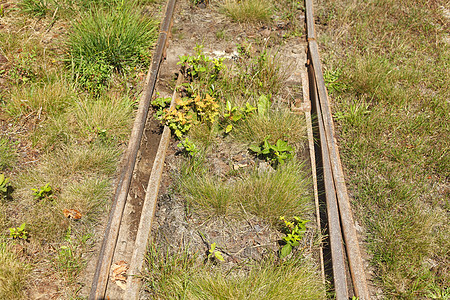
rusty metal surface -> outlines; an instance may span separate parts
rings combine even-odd
[[[340,164],[340,159],[334,134],[334,128],[328,102],[328,99],[324,83],[322,88],[318,88],[323,121],[325,126],[325,133],[329,150],[331,165],[335,182],[337,195],[339,206],[339,210],[341,217],[342,228],[344,235],[352,280],[356,296],[362,299],[369,299],[365,275],[360,255],[359,246],[350,205],[346,188],[344,176]],[[312,55],[312,62],[316,73],[321,69],[318,57],[318,51],[317,43],[314,41],[310,43],[311,53],[317,53],[316,55]],[[324,82],[323,74],[317,74],[317,79]]]
[[[151,101],[164,51],[167,42],[168,34],[175,5],[176,0],[169,0],[166,9],[165,18],[161,26],[156,50],[152,60],[152,65],[147,75],[146,84],[133,127],[128,147],[124,157],[124,167],[121,173],[116,190],[114,199],[108,221],[98,259],[89,297],[90,300],[104,299],[110,271],[110,267],[113,257],[126,200],[128,195],[129,190],[140,142],[142,137]]]
[[[314,92],[316,94],[316,108],[318,115],[318,121],[320,129],[321,142],[326,140],[325,146],[322,150],[324,156],[328,156],[328,160],[330,165],[338,202],[342,228],[344,235],[346,249],[353,286],[355,294],[359,299],[363,300],[370,299],[365,273],[363,267],[357,236],[344,176],[341,163],[339,152],[337,145],[331,111],[322,71],[317,43],[315,37],[312,0],[305,0],[308,44],[310,63],[312,67],[310,74],[314,74],[310,80],[315,82],[316,88]]]
[[[323,121],[320,117],[321,113],[319,103],[319,97],[317,91],[317,85],[315,79],[314,69],[309,64],[309,74],[310,96],[316,107],[318,116],[318,122],[320,137],[320,143],[322,154],[323,171],[328,225],[332,264],[333,274],[334,288],[337,300],[345,300],[349,298],[347,284],[346,267],[340,221],[333,177],[328,149],[324,132],[324,126]]]
[[[311,56],[311,61],[314,71],[317,83],[317,87],[319,98],[319,105],[322,112],[320,116],[323,120],[325,136],[330,157],[331,166],[333,174],[341,219],[342,229],[344,236],[352,281],[356,296],[363,300],[369,299],[369,295],[367,285],[365,273],[363,267],[356,231],[345,182],[335,137],[334,126],[328,101],[328,97],[326,89],[320,62],[317,43],[316,41],[309,41],[309,48]]]
[[[157,199],[165,161],[166,153],[170,140],[170,130],[168,126],[164,126],[163,132],[147,186],[145,198],[134,248],[127,276],[128,277],[126,290],[123,299],[126,300],[138,300],[141,283],[141,279],[136,275],[139,275],[141,271],[147,248],[149,238],[156,210]],[[175,107],[175,100],[179,97],[176,89],[174,90],[170,107]],[[180,86],[183,81],[183,77],[180,72],[177,82],[177,87]]]

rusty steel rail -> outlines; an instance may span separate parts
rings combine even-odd
[[[349,270],[352,278],[351,283],[355,296],[362,300],[370,299],[366,278],[363,266],[354,222],[338,149],[329,101],[321,66],[314,25],[312,0],[305,0],[308,49],[308,69],[310,84],[310,95],[313,100],[317,114],[321,146],[328,219],[333,269],[334,284],[336,295],[336,299],[341,300],[348,299],[349,294],[345,265],[343,265],[344,256],[342,242],[342,231],[345,243],[345,247]]]
[[[145,126],[152,96],[155,88],[161,62],[164,58],[164,54],[168,41],[168,36],[172,21],[176,0],[169,0],[166,7],[165,17],[161,26],[156,49],[152,60],[152,64],[146,78],[146,83],[134,123],[128,147],[124,155],[124,166],[121,172],[116,189],[115,195],[101,247],[91,287],[89,298],[91,300],[96,300],[105,299],[105,295],[109,277],[110,269],[118,237],[121,221],[132,178],[138,152]]]
[[[147,187],[137,234],[129,269],[127,273],[127,284],[123,300],[137,300],[139,295],[139,291],[142,283],[141,278],[137,276],[141,273],[149,239],[155,215],[157,204],[157,199],[165,161],[166,153],[170,141],[171,131],[168,126],[164,126],[163,133],[158,148]],[[180,97],[177,89],[182,83],[184,79],[183,75],[179,73],[177,83],[172,98],[170,108],[174,108],[176,99]]]

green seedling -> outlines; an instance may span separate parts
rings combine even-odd
[[[310,220],[303,220],[299,217],[295,217],[293,222],[286,221],[284,216],[279,218],[284,222],[284,231],[287,235],[281,239],[286,244],[282,248],[280,252],[280,258],[284,258],[291,253],[293,248],[299,246],[299,242],[303,236],[306,231],[306,227],[305,224]]]
[[[233,127],[233,123],[235,123],[242,119],[244,119],[250,114],[254,112],[257,108],[252,106],[252,105],[247,102],[244,108],[239,108],[236,106],[232,106],[230,101],[227,100],[226,105],[226,111],[223,116],[230,124],[228,124],[225,130],[225,133],[228,133],[232,131]]]
[[[199,151],[195,144],[186,137],[186,138],[179,143],[178,144],[177,146],[180,148],[183,148],[185,152],[187,152],[191,157],[195,156]]]
[[[283,165],[287,159],[293,158],[293,148],[286,143],[288,142],[278,139],[275,145],[273,145],[267,140],[271,137],[268,135],[260,145],[252,145],[248,148],[257,155],[272,163],[276,165]]]
[[[212,243],[209,250],[208,259],[216,259],[223,262],[224,260],[222,253],[219,251],[215,250],[216,248],[216,242]]]
[[[176,64],[182,66],[182,72],[188,77],[192,79],[196,79],[205,78],[209,82],[216,80],[220,71],[224,68],[224,63],[223,65],[224,58],[214,59],[207,57],[203,52],[203,45],[197,45],[194,49],[196,52],[196,54],[192,56],[180,56],[180,61]]]
[[[43,186],[38,189],[32,189],[34,198],[38,200],[41,200],[48,197],[52,195],[53,191],[51,186],[50,186],[48,182],[47,184]]]
[[[10,237],[14,239],[22,239],[24,240],[28,239],[28,233],[26,230],[26,223],[22,223],[19,227],[15,228],[9,228],[10,233]]]

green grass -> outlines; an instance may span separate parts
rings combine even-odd
[[[26,279],[29,272],[29,268],[12,250],[11,246],[7,244],[3,239],[0,242],[0,298],[2,299],[9,300],[24,299],[24,288]]]
[[[450,103],[449,73],[450,47],[444,40],[448,31],[448,21],[440,8],[449,4],[444,1],[430,3],[413,1],[345,1],[337,3],[322,3],[317,12],[320,22],[329,26],[318,34],[324,48],[322,52],[327,70],[339,78],[328,77],[332,96],[343,160],[348,174],[357,216],[367,229],[366,246],[372,257],[371,261],[375,272],[375,279],[388,299],[422,299],[445,294],[450,284],[449,253],[450,245],[449,206],[449,195]]]
[[[2,170],[13,167],[17,160],[17,154],[14,143],[9,140],[9,139],[2,137],[0,137],[0,170]]]
[[[153,298],[162,299],[296,299],[323,299],[324,292],[319,275],[308,261],[300,257],[295,257],[284,262],[279,262],[274,259],[269,258],[262,262],[248,262],[246,266],[227,273],[218,266],[213,266],[209,264],[204,264],[198,261],[198,256],[190,254],[188,250],[180,251],[173,255],[163,252],[151,247],[147,258],[148,264],[148,271],[143,275],[145,279],[145,288]]]
[[[199,212],[208,215],[239,217],[245,211],[260,217],[275,225],[279,217],[305,216],[311,210],[311,196],[309,192],[309,180],[301,164],[294,160],[272,172],[264,172],[255,170],[228,181],[224,181],[204,171],[192,172],[192,169],[188,169],[189,173],[183,173],[180,179],[180,190],[188,200],[188,204],[192,206]]]
[[[256,106],[258,98],[263,94],[272,98],[278,95],[286,83],[288,76],[287,70],[279,63],[280,57],[276,51],[264,49],[254,54],[252,49],[254,45],[246,43],[238,45],[238,50],[242,59],[239,59],[233,67],[228,70],[222,80],[218,82],[219,95],[220,95],[236,104],[242,105],[246,102]]]
[[[150,49],[153,45],[157,37],[157,26],[156,22],[140,14],[134,5],[117,4],[117,6],[109,9],[95,9],[90,12],[79,21],[74,22],[67,44],[68,50],[68,60],[79,84],[93,93],[97,93],[106,87],[113,71],[124,72],[140,64],[148,64],[150,60]]]
[[[13,87],[11,93],[11,98],[5,103],[5,110],[12,116],[16,118],[23,117],[26,115],[34,115],[38,118],[45,119],[46,115],[57,115],[63,112],[67,106],[74,102],[76,97],[76,93],[74,87],[64,79],[60,79],[52,82],[42,83],[36,83],[20,87]]]
[[[75,209],[81,212],[83,218],[75,225],[88,227],[95,223],[99,213],[104,209],[111,189],[111,183],[110,179],[115,170],[118,158],[118,151],[110,147],[102,146],[81,146],[73,145],[51,152],[43,157],[40,164],[16,178],[16,190],[13,195],[17,205],[28,207],[22,221],[28,223],[33,242],[42,241],[48,241],[57,242],[61,240],[71,223],[63,214],[63,209]],[[37,202],[32,196],[31,188],[39,188],[47,183],[52,187],[54,198],[44,199]]]
[[[292,113],[286,109],[282,109],[275,111],[271,111],[266,115],[255,114],[239,123],[236,124],[232,132],[232,136],[245,143],[258,144],[264,140],[268,136],[270,136],[269,141],[273,144],[279,139],[287,141],[289,145],[292,145],[298,150],[302,149],[306,140],[306,127],[304,117]]]
[[[231,17],[235,21],[243,23],[246,22],[269,22],[271,17],[273,6],[271,2],[266,0],[244,0],[240,1],[232,0],[225,0],[223,7],[227,15]]]

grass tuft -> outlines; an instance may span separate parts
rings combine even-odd
[[[148,63],[151,55],[150,49],[157,37],[157,26],[156,22],[137,13],[135,7],[119,4],[117,8],[105,9],[95,9],[82,19],[79,23],[75,23],[69,37],[67,44],[69,51],[68,60],[72,63],[72,68],[79,84],[91,92],[98,92],[106,86],[113,71],[124,72],[128,69],[144,63]]]
[[[26,283],[26,279],[29,269],[27,265],[20,260],[18,256],[14,253],[9,245],[5,241],[0,241],[0,298],[7,300],[15,300],[24,298],[24,287]]]
[[[289,145],[293,145],[297,151],[302,148],[306,140],[306,127],[304,117],[294,114],[288,110],[279,110],[277,111],[270,111],[268,115],[263,115],[255,114],[239,123],[236,124],[232,134],[235,138],[245,143],[258,144],[262,142],[267,136],[270,136],[269,141],[273,144],[279,139],[287,141]]]
[[[15,148],[14,143],[5,138],[1,137],[0,138],[0,171],[9,168],[13,167],[17,159],[17,152]]]
[[[290,217],[295,216],[304,216],[310,208],[309,182],[301,164],[295,161],[291,161],[271,172],[262,172],[255,170],[236,179],[225,182],[205,172],[187,174],[181,178],[180,189],[188,200],[189,204],[209,215],[221,215],[238,217],[242,213],[242,209],[275,224],[280,216]]]
[[[147,272],[144,276],[146,283],[146,288],[154,298],[177,299],[183,298],[192,299],[296,299],[324,299],[323,286],[319,276],[312,265],[305,259],[298,256],[281,263],[271,257],[261,262],[249,262],[246,267],[250,267],[250,271],[236,271],[227,273],[219,268],[198,262],[195,255],[191,255],[186,249],[174,255],[156,250],[153,246],[149,252],[147,259],[149,267]]]
[[[33,84],[26,87],[15,87],[11,93],[11,99],[6,103],[5,108],[10,115],[17,118],[29,114],[35,114],[40,119],[46,114],[56,115],[61,114],[67,106],[74,102],[76,95],[74,88],[68,82],[63,79],[43,84]]]
[[[269,22],[270,20],[273,7],[270,1],[264,0],[244,0],[240,1],[236,0],[226,0],[223,7],[227,15],[231,17],[235,21],[243,23],[246,22]]]

